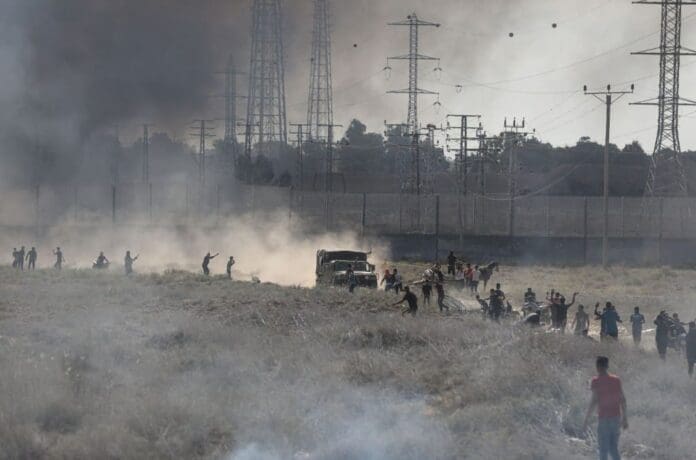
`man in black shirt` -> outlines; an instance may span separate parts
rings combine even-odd
[[[445,293],[444,288],[442,283],[438,282],[436,284],[437,297],[437,301],[439,308],[440,312],[443,312],[445,310],[449,311],[449,307],[444,304]]]
[[[408,308],[402,311],[402,316],[408,313],[415,317],[417,313],[418,308],[416,295],[411,292],[409,286],[404,287],[405,296],[399,301],[393,304],[395,306],[400,305],[407,301],[408,305]]]
[[[669,317],[665,311],[661,311],[653,323],[656,325],[655,335],[656,345],[660,358],[664,360],[666,356],[667,347],[669,342],[670,325],[670,321]]]
[[[210,261],[219,255],[219,253],[214,254],[216,255],[211,255],[209,251],[205,256],[202,265],[204,275],[208,276],[210,274],[209,265]]]
[[[694,366],[696,363],[696,322],[689,322],[689,331],[686,337],[686,351],[688,364],[688,368],[689,376],[693,376],[694,370]]]
[[[432,285],[427,281],[422,284],[422,290],[424,305],[430,306],[430,301],[432,290]]]
[[[454,276],[456,267],[457,258],[452,250],[450,252],[447,259],[448,263],[448,274]]]

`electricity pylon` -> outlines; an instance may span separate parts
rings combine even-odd
[[[281,24],[282,16],[280,0],[254,0],[252,11],[252,39],[249,76],[249,96],[248,96],[245,143],[245,155],[250,163],[252,151],[255,147],[258,153],[268,156],[278,145],[287,143],[286,105],[285,94],[284,55]]]
[[[696,101],[680,98],[680,56],[696,56],[696,51],[681,46],[682,6],[696,5],[696,1],[678,0],[643,0],[632,2],[636,4],[661,5],[661,35],[659,47],[633,53],[637,55],[655,55],[660,57],[660,71],[659,92],[658,97],[633,104],[658,106],[658,124],[657,135],[652,157],[650,170],[645,190],[646,196],[686,196],[688,192],[687,178],[682,163],[682,155],[679,136],[679,106],[696,106]]]
[[[310,81],[307,120],[309,130],[307,134],[310,140],[328,143],[329,131],[327,127],[333,125],[333,104],[331,49],[330,13],[329,0],[314,0],[314,22],[312,40],[312,52],[310,62]]]
[[[420,60],[437,60],[437,58],[424,55],[419,53],[419,28],[424,27],[439,27],[440,25],[436,23],[420,20],[414,12],[404,21],[388,23],[392,26],[409,26],[409,54],[391,57],[387,60],[407,60],[409,64],[409,85],[407,89],[389,91],[390,94],[408,94],[408,108],[407,123],[409,134],[411,138],[411,145],[409,151],[409,158],[405,158],[404,154],[400,163],[401,189],[407,193],[420,193],[421,186],[418,174],[420,161],[419,157],[418,95],[423,94],[436,95],[436,92],[418,88],[418,65]]]

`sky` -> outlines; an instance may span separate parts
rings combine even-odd
[[[435,72],[436,62],[423,62],[419,73],[420,87],[440,93],[439,97],[423,96],[419,100],[421,124],[445,125],[447,113],[479,114],[488,133],[500,132],[505,118],[524,118],[542,140],[558,145],[573,145],[582,135],[604,141],[604,104],[582,93],[583,85],[600,90],[610,83],[615,90],[628,89],[635,82],[637,92],[616,102],[612,114],[612,142],[622,145],[637,139],[651,152],[656,132],[657,108],[628,105],[657,96],[658,57],[632,56],[632,52],[659,46],[660,6],[636,5],[626,0],[332,0],[334,121],[347,127],[353,117],[362,120],[373,132],[382,132],[385,124],[406,121],[407,96],[387,94],[389,90],[407,88],[407,64],[394,60],[389,80],[383,71],[387,57],[408,52],[408,28],[387,26],[414,12],[422,19],[440,23],[442,27],[421,29],[420,52],[440,59],[441,72]],[[68,171],[81,161],[92,136],[118,129],[124,141],[138,140],[142,123],[154,123],[153,131],[165,131],[176,138],[195,143],[188,135],[194,118],[221,119],[225,113],[222,102],[223,78],[219,74],[231,54],[244,72],[249,64],[251,0],[0,0],[0,151],[0,179],[11,178],[36,165],[28,160],[38,145]],[[283,0],[288,122],[299,123],[306,121],[312,9],[312,0]],[[696,98],[696,58],[682,58],[681,96]],[[695,113],[685,106],[681,113],[682,149],[696,149]],[[685,7],[682,44],[696,48],[696,8]],[[242,75],[238,87],[244,95],[248,83]],[[223,123],[219,121],[217,134],[221,136]],[[245,113],[240,103],[239,117]]]

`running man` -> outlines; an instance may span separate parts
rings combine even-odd
[[[598,419],[597,438],[599,446],[599,460],[606,460],[611,456],[613,460],[620,460],[619,443],[621,428],[625,430],[629,428],[626,407],[626,399],[623,392],[620,378],[608,373],[609,361],[607,357],[599,356],[596,361],[596,367],[598,375],[591,380],[592,399],[586,414],[583,431],[587,431],[589,420],[596,408],[598,412]]]
[[[643,324],[645,323],[645,317],[640,312],[640,308],[635,306],[634,311],[630,318],[630,321],[632,325],[632,332],[634,344],[635,346],[639,346],[641,341]]]
[[[416,316],[418,308],[416,295],[411,292],[409,286],[404,287],[405,296],[399,301],[393,304],[393,306],[397,306],[402,304],[407,301],[408,305],[408,308],[402,311],[402,317],[407,313],[411,314],[414,318]]]
[[[211,255],[209,251],[205,256],[203,260],[202,267],[204,275],[208,276],[210,274],[209,265],[210,261],[219,255],[219,253],[214,254],[216,255]]]

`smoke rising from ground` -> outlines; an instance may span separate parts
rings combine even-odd
[[[224,275],[228,258],[234,256],[236,263],[233,270],[233,278],[249,281],[255,276],[263,282],[272,282],[287,286],[314,286],[316,253],[320,249],[371,250],[370,262],[380,264],[389,259],[388,251],[377,242],[363,242],[352,232],[311,235],[306,234],[301,223],[289,225],[287,213],[269,213],[253,217],[249,215],[216,223],[203,221],[198,227],[133,226],[113,227],[105,226],[75,227],[69,223],[54,226],[37,243],[30,235],[2,233],[0,241],[4,249],[36,246],[39,252],[38,267],[51,267],[54,261],[51,251],[60,246],[66,259],[65,268],[90,268],[101,250],[112,263],[110,271],[123,271],[123,259],[126,250],[141,257],[134,266],[137,272],[161,272],[168,269],[189,270],[199,274],[204,254],[221,254],[210,263],[212,275]]]

